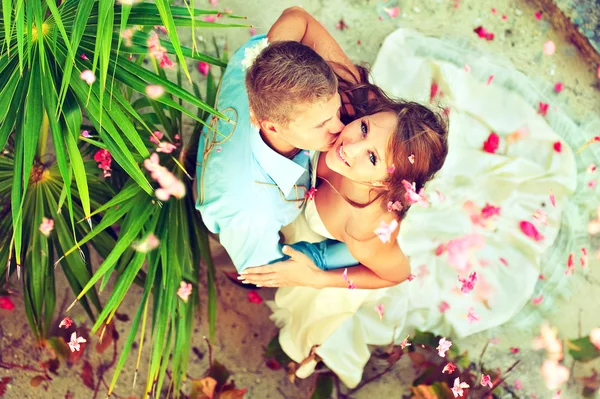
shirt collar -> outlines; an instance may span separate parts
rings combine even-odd
[[[269,147],[263,140],[258,129],[254,128],[248,132],[251,136],[251,146],[253,154],[260,165],[279,188],[286,197],[290,192],[298,180],[306,170],[306,168],[287,158],[281,155]],[[301,150],[300,154],[304,153]]]

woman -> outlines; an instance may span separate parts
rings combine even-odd
[[[351,388],[360,383],[363,368],[370,356],[369,346],[399,343],[415,328],[455,337],[462,337],[499,326],[519,315],[527,328],[540,319],[536,313],[524,314],[521,310],[532,300],[537,308],[552,307],[553,301],[565,287],[564,265],[570,251],[574,251],[572,237],[579,235],[576,222],[561,224],[561,218],[574,221],[579,210],[566,202],[575,189],[576,173],[573,153],[566,145],[558,152],[555,145],[561,139],[532,105],[545,98],[532,98],[531,83],[517,73],[491,64],[478,54],[437,39],[427,38],[413,32],[397,31],[384,42],[373,71],[377,83],[393,94],[421,102],[445,100],[453,131],[448,136],[450,149],[444,167],[427,186],[430,207],[413,206],[389,240],[397,237],[412,266],[414,280],[375,290],[360,274],[348,268],[348,273],[315,271],[305,257],[292,251],[295,267],[276,269],[272,266],[257,269],[249,282],[273,282],[277,285],[299,285],[279,289],[275,298],[273,319],[281,329],[279,338],[282,348],[293,360],[304,363],[297,373],[301,378],[309,375],[315,367],[315,354]],[[418,163],[432,158],[412,148],[390,147],[394,165],[392,175],[355,176],[344,160],[349,155],[338,150],[360,138],[363,116],[375,114],[365,107],[366,99],[379,98],[377,90],[371,87],[369,96],[347,95],[345,111],[351,116],[356,112],[356,120],[348,124],[333,152],[321,156],[316,173],[324,178],[315,195],[315,201],[307,204],[306,216],[311,227],[319,226],[317,215],[323,218],[320,234],[341,239],[356,239],[356,248],[363,248],[362,241],[379,244],[372,231],[380,220],[390,224],[392,215],[399,219],[404,215],[393,208],[398,194],[391,194],[377,205],[386,209],[369,220],[367,212],[350,224],[341,223],[338,212],[358,212],[354,206],[346,207],[340,198],[362,203],[372,200],[374,191],[363,189],[354,194],[357,183],[387,183],[391,187],[405,187],[394,184],[415,166],[422,171],[432,172]],[[287,10],[273,28],[284,32],[284,38],[300,40],[314,47],[323,56],[336,64],[343,94],[348,82],[367,82],[347,59],[325,30],[300,9]],[[350,279],[358,289],[321,288],[319,274],[337,275],[336,281],[328,281],[328,287],[347,287]],[[381,118],[376,124],[385,130],[404,127]],[[376,253],[357,254],[356,258],[368,266],[370,257],[377,258],[377,249],[370,249]],[[556,205],[548,206],[548,196],[552,190]],[[368,171],[369,153],[360,170]],[[510,92],[499,85],[504,81],[513,88]],[[558,234],[560,228],[562,237],[548,252]],[[392,284],[400,279],[385,275]],[[357,236],[356,230],[363,230],[365,236]],[[542,254],[548,260],[542,269]],[[357,228],[347,234],[348,225]],[[472,72],[464,71],[467,61]],[[401,157],[393,151],[406,151]],[[419,177],[410,177],[419,185]],[[431,59],[432,54],[443,61]],[[388,203],[393,212],[387,213]]]

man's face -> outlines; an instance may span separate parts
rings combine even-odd
[[[310,104],[296,106],[295,112],[297,117],[286,128],[278,127],[279,137],[294,147],[301,149],[308,150],[326,151],[330,149],[333,144],[336,140],[337,135],[343,130],[344,124],[339,120],[341,104],[340,95],[337,93],[329,99]]]

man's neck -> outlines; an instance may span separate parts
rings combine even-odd
[[[282,140],[278,140],[273,138],[267,134],[260,130],[260,134],[263,141],[273,150],[283,156],[290,159],[294,157],[300,150],[286,142]]]

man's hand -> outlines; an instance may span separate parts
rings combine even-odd
[[[306,255],[287,246],[282,248],[282,252],[290,257],[290,259],[272,264],[258,267],[249,268],[241,272],[239,278],[244,283],[254,284],[260,287],[305,286],[319,288],[320,274],[324,272],[318,268]]]

